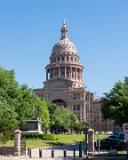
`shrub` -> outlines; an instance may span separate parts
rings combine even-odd
[[[26,134],[22,134],[22,137],[26,138],[26,139],[39,138],[39,134],[37,133],[28,133]]]
[[[56,140],[56,135],[54,134],[40,134],[40,138],[43,140]]]
[[[39,138],[43,140],[56,140],[56,135],[54,134],[43,134],[33,133],[29,134],[31,133],[22,135],[24,138],[28,139],[32,139]]]

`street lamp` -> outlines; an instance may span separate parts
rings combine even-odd
[[[98,150],[99,153],[100,151],[100,140],[98,136],[99,132],[97,130],[96,133],[97,137],[96,146]]]
[[[85,121],[84,124],[84,128],[85,140],[85,148],[84,152],[87,157],[87,146],[88,148],[87,139],[88,129],[87,124],[88,126],[87,121]]]
[[[98,142],[98,131],[96,131],[96,145],[98,148],[98,144],[97,146]]]

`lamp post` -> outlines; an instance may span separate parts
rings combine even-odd
[[[96,146],[98,150],[99,153],[100,151],[100,141],[99,136],[98,138],[99,132],[97,130],[96,133],[97,137]]]
[[[96,146],[98,149],[98,131],[96,131]]]
[[[87,122],[85,120],[84,124],[84,128],[85,140],[85,148],[84,153],[87,157],[87,148],[88,146],[87,141],[87,137],[88,131]]]

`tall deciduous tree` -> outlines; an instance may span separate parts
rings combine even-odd
[[[14,132],[14,131],[18,126],[17,115],[18,117],[17,113],[14,112],[12,108],[11,108],[6,104],[2,102],[0,102],[0,133],[1,133],[3,137],[7,137],[11,135],[10,134]]]
[[[112,119],[116,122],[114,123],[121,126],[124,122],[128,122],[128,77],[125,77],[124,82],[118,81],[120,82],[115,83],[114,87],[111,89],[109,93],[105,93],[104,95],[105,96],[101,98],[101,102],[102,106],[101,110],[105,119]]]
[[[42,99],[38,98],[40,97],[35,96],[34,101],[34,106],[35,114],[36,116],[41,118],[42,123],[42,127],[46,130],[47,133],[47,129],[49,128],[50,123],[50,119],[49,115],[48,106],[46,100]]]
[[[46,132],[49,127],[50,125],[50,118],[48,108],[47,102],[45,100],[41,100],[41,115],[40,115],[43,127],[46,129]]]
[[[33,109],[34,99],[34,95],[32,94],[32,90],[27,87],[26,85],[20,86],[19,85],[17,81],[15,79],[15,74],[14,70],[9,71],[4,69],[5,68],[0,68],[0,132],[4,134],[8,132],[8,134],[10,133],[21,126],[26,119],[30,117],[34,114]]]
[[[48,106],[50,117],[50,125],[51,129],[57,132],[60,132],[70,128],[74,125],[72,124],[75,123],[77,118],[76,119],[76,115],[75,115],[67,109],[62,106],[59,106],[55,104],[49,103]]]
[[[2,68],[0,68],[0,100],[5,103],[12,106],[12,107],[14,106],[19,93],[19,86],[16,80],[15,79],[15,74],[14,70],[9,71]]]
[[[33,97],[35,97],[32,92],[32,89],[29,89],[27,85],[22,85],[19,89],[19,91],[16,101],[15,107],[15,111],[18,115],[19,126],[21,127],[25,120],[27,120],[29,118],[33,117],[35,113],[33,109],[33,107],[35,102],[34,101],[35,98]]]
[[[75,129],[76,133],[80,133],[81,134],[83,130],[84,126],[85,125],[81,122],[76,122],[74,125],[74,131]]]

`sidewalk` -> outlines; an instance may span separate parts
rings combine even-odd
[[[86,158],[61,158],[63,157],[59,158],[47,158],[45,157],[39,158],[35,157],[37,158],[31,158],[24,156],[19,157],[5,156],[0,156],[0,160],[86,160]],[[92,158],[90,157],[89,156],[88,160],[106,160],[106,157],[108,159],[109,158],[111,160],[111,158],[115,158],[115,160],[117,159],[118,160],[120,158],[127,158],[124,156],[120,156],[116,155],[118,156],[97,156]]]
[[[37,158],[38,157],[34,158],[31,158],[24,156],[19,157],[7,156],[8,157],[4,156],[0,156],[0,160],[82,160],[82,158],[45,158],[47,157]]]
[[[21,157],[14,157],[10,156],[12,157],[8,156],[7,157],[5,156],[0,156],[0,160],[86,160],[86,158],[44,158],[46,157],[40,158],[31,158],[23,156]],[[120,158],[125,158],[125,156],[100,156],[102,157],[99,156],[95,157],[91,158],[91,157],[87,159],[90,160],[106,160],[106,158],[110,158],[110,159],[111,160],[111,158],[116,158],[114,159],[116,160],[117,159],[118,160]]]
[[[41,154],[42,152],[41,158],[39,158],[39,149],[33,149],[31,152],[31,159],[30,156],[24,156],[19,157],[9,156],[0,156],[0,160],[86,160],[86,158],[80,158],[79,156],[79,152],[77,149],[75,152],[75,156],[77,157],[74,157],[74,155],[73,150],[67,150],[65,159],[64,156],[64,146],[58,146],[54,148],[54,158],[51,158],[51,149],[53,148],[41,148],[42,150]],[[115,155],[109,156],[107,152],[99,152],[101,153],[96,152],[94,157],[88,157],[88,160],[105,160],[107,158],[117,158],[117,159],[122,157],[126,157],[127,156],[119,155]],[[70,149],[72,149],[71,147],[73,146],[69,146]],[[27,153],[25,154],[27,155]]]

